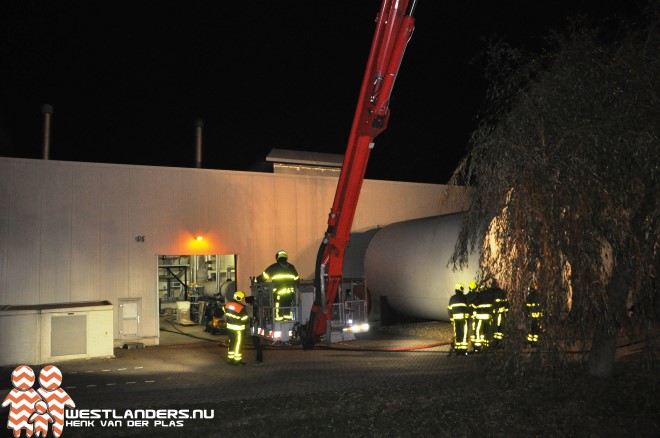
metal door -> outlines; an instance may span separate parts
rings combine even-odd
[[[121,339],[139,337],[140,330],[141,298],[135,298],[133,299],[119,299],[119,333]]]

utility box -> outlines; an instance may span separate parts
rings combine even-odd
[[[75,359],[113,356],[113,305],[108,301],[95,301],[91,302],[79,302],[13,306],[9,305],[0,307],[0,352],[0,365],[35,365]]]

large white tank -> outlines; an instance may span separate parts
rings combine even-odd
[[[461,282],[466,285],[475,279],[479,255],[470,253],[468,267],[461,271],[453,271],[452,266],[448,264],[461,228],[464,212],[401,222],[385,226],[376,233],[367,247],[364,263],[365,275],[372,300],[376,303],[383,297],[387,297],[387,302],[395,311],[408,316],[434,320],[449,321],[447,305],[456,283]]]

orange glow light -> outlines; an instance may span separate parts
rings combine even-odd
[[[187,248],[188,248],[187,252],[193,255],[209,254],[210,246],[210,241],[206,240],[201,236],[193,236],[187,243]]]

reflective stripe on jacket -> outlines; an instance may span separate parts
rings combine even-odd
[[[238,302],[234,301],[229,301],[223,308],[225,315],[227,323],[227,329],[237,331],[242,331],[246,329],[248,317],[246,306]]]
[[[467,303],[467,299],[463,295],[459,293],[452,296],[449,301],[448,308],[450,316],[454,319],[465,319],[469,318],[470,312],[469,307]]]
[[[283,264],[275,263],[271,265],[263,272],[258,280],[261,281],[298,281],[300,277],[294,265],[290,263]]]

